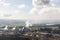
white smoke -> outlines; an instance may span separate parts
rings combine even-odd
[[[26,23],[25,27],[28,28],[33,25],[28,21],[26,21],[25,25]]]
[[[8,26],[6,25],[4,29],[4,30],[8,30]]]
[[[12,28],[12,30],[13,32],[16,28],[16,26]]]

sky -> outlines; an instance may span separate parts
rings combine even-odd
[[[46,21],[44,20],[51,22],[55,20],[55,21],[59,20],[60,20],[60,17],[59,19],[60,15],[59,12],[60,14],[60,0],[53,0],[43,2],[45,1],[42,2],[41,0],[36,1],[38,0],[0,0],[0,19],[11,19],[22,20],[37,20],[42,21],[40,20]],[[51,12],[51,10],[52,10],[52,11]],[[54,16],[53,17],[53,15],[54,15]],[[57,19],[58,20],[56,20],[56,19]],[[36,22],[37,22],[38,21],[36,21]]]
[[[22,19],[26,19],[25,17],[26,13],[27,15],[29,11],[32,7],[32,0],[0,0],[0,19],[19,19],[17,20]]]

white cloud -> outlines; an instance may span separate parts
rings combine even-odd
[[[60,20],[59,16],[60,18],[59,14],[60,16],[60,8],[50,7],[46,7],[48,8],[44,8],[39,12],[40,18],[40,19],[45,20]]]
[[[2,0],[0,0],[1,3]]]
[[[44,0],[32,0],[32,5],[34,6],[30,11],[28,15],[28,20],[33,20],[31,21],[35,23],[36,21],[36,23],[45,22],[51,22],[52,23],[54,21],[60,20],[59,16],[60,17],[59,15],[60,15],[59,12],[60,14],[60,8],[54,7],[57,5],[54,4],[55,0],[49,0],[51,1],[47,0],[46,1]],[[54,16],[53,17],[53,15],[54,15]]]
[[[38,13],[39,9],[35,8],[32,8],[30,12],[29,13],[29,14],[33,14],[33,15]]]
[[[29,12],[29,16],[30,16],[28,20],[32,20],[33,23],[44,23],[42,22],[51,23],[60,21],[60,8],[54,7],[45,7],[47,8],[43,8],[39,10],[40,9],[36,9],[32,10],[31,15]]]
[[[28,7],[26,6],[28,5],[23,4],[22,4],[17,7],[21,9]]]
[[[21,10],[16,10],[18,9],[14,10],[0,10],[0,19],[15,19],[20,20],[18,19],[22,20],[27,19],[28,16],[25,14],[23,14],[19,11]]]
[[[0,3],[1,6],[7,7],[11,5],[10,3],[6,3],[5,1],[7,0],[3,1],[5,0],[1,0]]]
[[[15,7],[17,6],[13,7],[14,5],[12,7],[11,3],[6,3],[6,0],[1,0],[0,3],[0,19],[27,19],[28,16],[20,11],[24,11],[22,9],[29,7],[25,4],[22,4],[18,6],[18,8]]]
[[[15,10],[14,14],[15,13],[20,13],[20,10]]]
[[[10,6],[10,3],[4,3],[3,6]]]
[[[1,2],[0,6],[3,8],[1,8],[0,9],[0,19],[27,19],[26,15],[23,13],[22,15],[21,9],[15,8],[12,6],[10,6],[9,2],[8,4],[4,2]],[[22,9],[28,6],[24,5],[26,4],[21,4],[19,8],[23,8]],[[3,6],[4,6],[5,7],[3,7]],[[7,7],[8,6],[10,7]],[[8,8],[5,8],[6,7]],[[12,8],[13,8],[13,9],[12,10]]]
[[[46,6],[54,6],[55,5],[53,1],[56,1],[54,0],[32,0],[32,4],[34,7],[39,6],[45,7]]]

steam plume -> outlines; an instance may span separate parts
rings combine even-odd
[[[28,28],[33,25],[28,21],[26,21],[26,26],[24,27]]]

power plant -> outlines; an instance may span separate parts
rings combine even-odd
[[[55,24],[54,25],[46,24],[45,25],[44,24],[36,27],[36,26],[33,26],[33,23],[31,27],[29,22],[26,22],[26,25],[25,26],[20,26],[18,27],[18,26],[11,27],[9,25],[7,25],[3,27],[0,27],[0,36],[1,37],[0,40],[60,40],[60,33],[58,33],[56,32],[55,34],[54,30],[56,31],[60,30],[59,28],[59,25]],[[58,26],[58,30],[57,30],[57,28],[54,29],[55,26],[57,27]],[[44,26],[43,25],[44,25]],[[52,27],[53,26],[53,27]],[[2,30],[1,30],[2,29]],[[53,29],[54,29],[54,30]],[[43,31],[44,30],[44,31]]]

